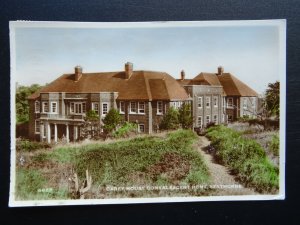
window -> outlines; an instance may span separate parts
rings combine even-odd
[[[82,103],[82,113],[86,113],[86,103]]]
[[[57,111],[57,102],[51,102],[51,113],[55,113],[56,115]]]
[[[210,108],[210,97],[206,97],[206,107],[209,108]]]
[[[206,124],[210,123],[210,116],[208,116],[210,115],[206,116]]]
[[[202,97],[198,97],[198,108],[202,108]]]
[[[35,103],[35,113],[39,113],[40,111],[40,103],[41,102],[37,101]]]
[[[203,117],[199,116],[198,117],[197,123],[198,127],[202,128],[202,118]]]
[[[256,97],[253,97],[252,107],[255,108],[256,108]]]
[[[40,121],[39,120],[35,120],[35,133],[40,133]]]
[[[139,133],[144,133],[145,131],[145,129],[144,124],[139,124],[139,131],[138,129]]]
[[[162,101],[158,101],[157,104],[157,114],[162,115],[163,113],[163,105]]]
[[[137,111],[136,106],[136,102],[130,102],[130,112],[131,114],[135,114]]]
[[[247,99],[243,99],[243,108],[246,109],[247,109]]]
[[[215,96],[213,100],[214,102],[213,101],[214,107],[216,107],[218,106],[218,98]]]
[[[108,110],[109,106],[108,108],[108,103],[102,103],[102,115],[106,115],[107,114],[109,109]]]
[[[94,102],[93,104],[92,102],[92,110],[94,110],[98,115],[99,113],[99,103]]]
[[[144,114],[145,112],[145,103],[143,102],[139,102],[138,105],[138,113],[140,114]]]
[[[120,101],[120,105],[119,108],[120,114],[124,114],[125,112],[125,103],[122,101]]]
[[[228,122],[232,122],[232,115],[228,115]]]
[[[214,115],[213,120],[213,121],[216,125],[217,121],[217,115]]]
[[[73,114],[82,114],[86,112],[86,103],[78,102],[71,102],[70,105],[70,113]]]
[[[42,106],[43,104],[43,112],[45,113],[49,112],[48,102],[43,102]]]
[[[228,98],[227,102],[227,106],[228,108],[232,108],[233,106],[233,98]]]

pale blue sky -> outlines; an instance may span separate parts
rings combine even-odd
[[[139,28],[49,28],[19,27],[15,29],[16,65],[16,81],[22,85],[29,85],[35,83],[43,84],[48,83],[65,73],[72,73],[76,65],[81,65],[84,72],[122,71],[124,67],[124,63],[128,61],[133,62],[135,70],[146,70],[163,71],[178,79],[183,68],[186,73],[186,78],[192,78],[201,72],[216,72],[219,65],[223,65],[225,72],[231,73],[260,93],[264,91],[269,82],[274,82],[279,79],[279,26],[249,26],[215,27],[161,27]]]

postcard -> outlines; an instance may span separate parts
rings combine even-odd
[[[250,20],[246,21],[128,22],[68,22],[10,21],[11,79],[11,178],[9,207],[33,206],[111,204],[211,201],[278,200],[285,198],[285,127],[286,57],[286,20]]]

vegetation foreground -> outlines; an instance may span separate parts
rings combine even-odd
[[[242,133],[221,125],[208,128],[207,135],[211,141],[211,145],[215,148],[215,156],[218,161],[230,168],[232,173],[246,186],[255,188],[257,191],[265,193],[274,193],[278,192],[279,186],[279,168],[273,164],[268,158],[265,149],[253,139],[245,138]],[[278,155],[279,141],[275,137],[270,146],[273,149],[276,142],[276,150],[274,150]]]
[[[202,189],[176,189],[176,187],[184,187],[195,185],[207,184],[209,181],[209,173],[201,157],[192,146],[197,137],[191,130],[179,130],[168,134],[166,138],[150,136],[144,137],[139,137],[129,140],[119,141],[107,144],[102,143],[96,144],[83,145],[76,147],[59,147],[46,149],[47,146],[41,146],[45,149],[40,149],[36,146],[21,149],[17,151],[17,158],[23,158],[24,162],[18,163],[16,173],[16,199],[21,200],[54,199],[67,199],[76,198],[70,189],[70,183],[75,172],[80,186],[82,182],[87,183],[88,175],[91,179],[91,183],[90,190],[86,193],[85,198],[91,198],[95,199],[104,198],[131,197],[187,196],[207,195],[210,190]],[[169,187],[169,189],[161,188],[159,187]],[[88,169],[89,175],[86,173]]]

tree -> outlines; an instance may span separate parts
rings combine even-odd
[[[181,125],[182,128],[187,129],[191,128],[193,123],[193,118],[191,112],[191,105],[188,103],[183,103],[179,110],[179,121]]]
[[[103,120],[102,120],[104,124],[103,128],[105,133],[108,134],[109,134],[113,131],[116,130],[117,126],[121,123],[122,119],[121,115],[119,113],[116,109],[113,108],[109,110],[109,111]]]
[[[95,138],[99,136],[100,134],[100,119],[98,114],[95,110],[91,110],[87,112],[85,118],[84,117],[84,122],[81,131],[81,138],[87,138],[90,136],[91,138]]]
[[[168,130],[177,129],[179,126],[179,118],[178,120],[179,115],[178,110],[177,110],[172,107],[170,107],[167,112],[164,116],[160,124],[160,129],[164,130]]]
[[[278,119],[280,112],[280,83],[281,82],[277,81],[274,83],[269,83],[265,95],[264,104],[268,115],[271,116],[276,116]]]
[[[37,84],[34,84],[30,86],[20,86],[17,88],[16,95],[16,117],[17,123],[21,123],[26,122],[29,120],[29,106],[27,98],[32,94],[41,89],[43,87]]]

